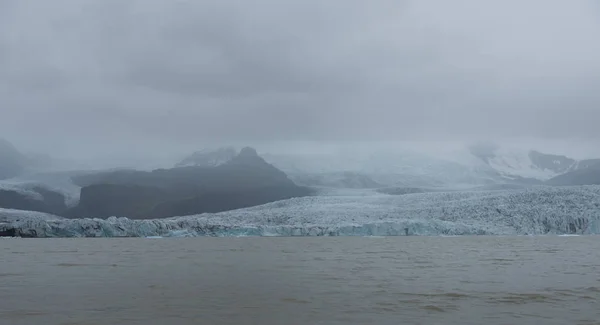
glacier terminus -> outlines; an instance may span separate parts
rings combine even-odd
[[[406,236],[425,235],[429,236],[482,235],[578,235],[600,234],[600,186],[552,187],[541,186],[519,190],[437,192],[400,195],[387,195],[368,190],[355,190],[333,191],[316,196],[288,199],[254,207],[218,213],[156,219],[133,220],[125,217],[67,219],[43,213],[0,209],[0,235],[5,236],[36,237],[185,237],[208,236],[224,237],[231,236]]]

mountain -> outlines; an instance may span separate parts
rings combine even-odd
[[[546,154],[535,150],[531,150],[528,154],[530,160],[533,166],[538,169],[551,171],[557,174],[562,174],[574,168],[577,162],[576,160],[562,155]]]
[[[21,175],[25,170],[25,166],[28,159],[16,149],[12,144],[5,140],[0,139],[0,180],[15,177]]]
[[[490,144],[480,144],[469,147],[470,153],[479,159],[490,167],[505,179],[518,180],[529,180],[533,179],[538,180],[546,180],[567,171],[576,161],[564,156],[543,154],[537,151],[512,150],[503,148]]]
[[[30,188],[15,186],[11,187],[11,186],[2,185],[0,188],[0,208],[7,209],[23,210],[40,212],[57,215],[63,214],[67,209],[66,201],[64,195],[55,191],[43,187],[35,186]]]
[[[578,160],[562,155],[544,153],[534,150],[525,151],[523,150],[509,150],[490,144],[480,144],[469,147],[471,153],[501,175],[504,179],[516,180],[520,183],[525,184],[535,184],[541,181],[548,181],[548,184],[568,183],[571,185],[583,184],[583,180],[571,182],[567,180],[580,175],[584,175],[588,173],[586,170],[592,168],[600,163],[600,159],[594,159]],[[560,177],[571,173],[572,176]]]
[[[233,159],[237,154],[236,150],[232,147],[223,147],[215,150],[211,150],[207,149],[196,152],[177,163],[175,167],[188,167],[192,166],[199,167],[215,167],[223,164]]]
[[[75,177],[73,180],[77,185],[82,186],[79,205],[68,212],[66,216],[73,217],[91,216],[96,217],[125,216],[131,218],[157,218],[225,211],[311,194],[309,189],[298,186],[291,181],[284,172],[267,163],[251,148],[244,148],[229,161],[214,167],[183,167],[168,169],[160,169],[149,172],[130,170],[123,170]]]
[[[378,187],[465,189],[501,185],[512,187],[539,185],[557,176],[571,172],[586,169],[600,162],[600,159],[577,160],[564,155],[545,153],[535,150],[525,150],[518,148],[504,147],[491,143],[480,143],[462,148],[441,149],[437,152],[404,148],[400,146],[379,147],[372,150],[340,150],[334,147],[316,150],[311,153],[289,153],[274,152],[264,155],[266,160],[289,175],[297,184],[325,187],[365,188]]]
[[[594,160],[587,160],[584,164],[580,164],[579,167],[568,172],[557,176],[550,179],[546,183],[550,185],[562,186],[579,185],[600,185],[600,161]]]
[[[571,167],[568,171],[570,172],[573,171],[585,169],[596,166],[596,165],[600,164],[600,159],[586,159],[584,160],[576,161]]]
[[[379,150],[365,153],[357,152],[329,152],[313,154],[289,154],[273,153],[264,155],[265,160],[287,173],[297,183],[319,186],[342,187],[366,187],[436,187],[492,184],[498,182],[501,177],[489,167],[473,158],[474,163],[467,164],[450,159],[391,147],[389,150]]]

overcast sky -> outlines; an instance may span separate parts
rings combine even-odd
[[[0,136],[32,150],[74,153],[86,150],[111,152],[141,150],[154,146],[192,146],[214,142],[283,140],[437,140],[467,141],[524,137],[573,142],[600,140],[600,3],[594,0],[406,0],[179,0],[0,0]]]

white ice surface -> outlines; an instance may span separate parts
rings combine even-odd
[[[600,234],[600,186],[582,187],[557,188],[545,187],[513,191],[425,193],[398,196],[384,195],[334,195],[299,198],[276,202],[260,206],[228,212],[152,220],[131,220],[126,218],[55,220],[33,215],[29,218],[0,225],[0,232],[4,228],[17,228],[21,234],[35,234],[42,237],[147,237],[152,236],[171,237],[216,236],[384,236],[409,235],[501,235],[574,234]]]
[[[528,151],[519,151],[499,150],[494,158],[490,159],[489,163],[491,167],[500,173],[506,176],[518,176],[526,178],[532,178],[542,180],[546,180],[558,175],[558,173],[548,169],[543,169],[535,166],[531,160]]]
[[[33,199],[38,200],[43,200],[43,199],[42,195],[36,192],[31,189],[33,187],[28,184],[18,183],[13,183],[5,181],[0,181],[0,190],[7,191],[11,191],[16,192],[22,195],[27,196]]]
[[[77,173],[61,172],[54,172],[52,173],[42,173],[29,175],[0,181],[0,189],[7,189],[17,191],[21,193],[29,195],[36,199],[43,200],[42,196],[38,193],[32,190],[34,187],[40,187],[63,194],[65,197],[65,203],[70,207],[77,205],[79,201],[81,187],[74,184],[70,178]]]

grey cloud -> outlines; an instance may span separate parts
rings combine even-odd
[[[600,121],[600,11],[595,1],[534,0],[530,1],[422,0],[417,1],[307,0],[267,1],[218,0],[195,1],[139,0],[0,0],[0,135],[27,146],[63,148],[66,153],[85,149],[91,143],[126,147],[132,143],[192,145],[210,141],[299,140],[466,140],[520,136],[551,139],[596,140],[600,137],[595,121]]]

